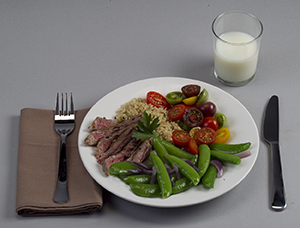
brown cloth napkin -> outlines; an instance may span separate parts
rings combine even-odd
[[[37,109],[26,108],[21,110],[20,119],[19,145],[18,156],[17,183],[16,210],[19,215],[28,216],[55,215],[88,214],[101,209],[103,203],[102,198],[102,189],[92,178],[86,170],[80,158],[77,144],[78,140],[78,134],[81,123],[88,110],[89,109],[79,110],[75,112],[75,129],[67,138],[67,166],[69,190],[69,202],[62,204],[56,204],[53,199],[55,194],[60,148],[60,137],[56,132],[54,128],[54,111]]]

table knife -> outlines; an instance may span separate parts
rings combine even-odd
[[[273,95],[270,99],[265,112],[263,132],[264,138],[266,142],[270,145],[271,152],[272,170],[272,186],[271,204],[271,208],[276,211],[280,211],[284,210],[287,206],[286,198],[283,179],[281,161],[280,155],[279,136],[279,105],[278,96]]]

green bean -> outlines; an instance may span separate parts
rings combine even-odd
[[[160,188],[161,187],[157,184],[148,184],[136,183],[132,183],[131,182],[130,187],[133,193],[139,196],[146,197],[161,197],[162,195]]]
[[[124,178],[123,181],[127,184],[136,183],[140,183],[149,184],[151,180],[151,175],[149,174],[141,174],[139,175],[131,175]]]
[[[178,167],[181,173],[183,173],[188,179],[192,181],[194,185],[197,185],[199,183],[200,179],[200,177],[197,171],[191,166],[181,159],[173,155],[165,155],[166,158],[171,164],[175,163]]]
[[[166,162],[165,159],[164,155],[169,153],[168,152],[167,150],[161,142],[160,138],[158,136],[154,136],[156,137],[153,137],[153,146],[158,155],[163,162]]]
[[[194,157],[194,155],[185,151],[184,151],[172,144],[160,138],[160,141],[167,150],[169,154],[174,155],[177,157],[182,158],[189,159],[187,160],[192,160]]]
[[[207,170],[203,176],[201,181],[204,186],[204,187],[209,188],[213,188],[214,186],[215,181],[217,174],[217,168],[213,165],[209,165],[208,169]]]
[[[248,150],[250,148],[251,144],[250,142],[245,142],[247,143],[233,144],[226,144],[212,143],[210,146],[211,150],[215,150],[224,152],[226,153],[235,154]]]
[[[204,175],[209,165],[210,161],[211,154],[209,146],[205,145],[207,144],[202,144],[198,146],[199,153],[198,166],[200,178]]]
[[[173,188],[172,193],[175,194],[180,193],[184,191],[185,191],[190,188],[194,185],[193,182],[186,177],[182,177],[182,178],[176,181],[175,182],[175,186]]]
[[[170,196],[172,193],[172,186],[170,178],[168,173],[164,164],[158,155],[156,155],[153,151],[151,152],[150,153],[150,158],[152,162],[153,165],[156,166],[157,172],[157,179],[161,192],[161,194],[162,198],[166,198]]]
[[[213,157],[218,160],[222,162],[226,162],[238,165],[239,164],[241,163],[241,158],[233,154],[230,154],[219,151],[213,150],[211,150],[211,157]]]

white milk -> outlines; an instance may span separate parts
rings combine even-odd
[[[240,81],[244,81],[250,79],[255,74],[256,70],[258,55],[258,45],[256,41],[249,43],[246,45],[233,45],[232,43],[246,43],[254,39],[251,35],[241,32],[228,32],[220,36],[222,40],[224,40],[231,43],[228,43],[224,42],[218,39],[216,42],[215,53],[215,70],[217,75],[226,81],[236,82]]]

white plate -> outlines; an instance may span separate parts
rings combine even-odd
[[[79,132],[78,145],[81,158],[85,167],[92,177],[104,188],[115,195],[126,200],[143,205],[158,207],[180,207],[202,203],[218,197],[231,190],[243,180],[251,170],[257,158],[259,150],[259,137],[256,125],[251,115],[243,105],[235,98],[226,92],[216,87],[204,82],[185,78],[169,77],[161,77],[159,78],[154,78],[138,81],[121,87],[108,94],[98,101],[90,110],[85,117],[83,121]],[[180,90],[182,86],[188,84],[197,84],[208,91],[210,96],[210,101],[214,102],[217,106],[217,110],[225,114],[228,119],[228,127],[231,132],[230,143],[252,142],[251,149],[252,155],[243,159],[240,165],[226,165],[224,168],[224,174],[222,178],[217,178],[213,189],[206,189],[201,185],[192,188],[185,192],[174,195],[166,199],[154,198],[146,198],[140,197],[132,193],[129,186],[116,177],[112,176],[106,176],[102,170],[102,166],[97,163],[93,154],[94,148],[83,144],[84,140],[89,133],[87,129],[95,118],[98,116],[109,118],[114,118],[116,112],[120,106],[135,97],[145,97],[147,92],[151,90],[159,92],[164,95],[172,91],[176,91]]]

